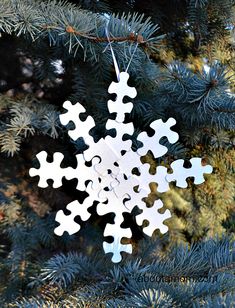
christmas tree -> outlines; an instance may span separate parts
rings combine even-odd
[[[0,307],[222,307],[232,307],[234,303],[234,255],[235,183],[234,178],[235,144],[234,57],[234,39],[235,1],[227,0],[107,1],[70,1],[2,0],[0,4],[0,110],[1,114],[0,131],[0,230],[1,234],[0,251]],[[127,70],[130,76],[129,84],[137,90],[138,95],[132,99],[133,109],[125,118],[125,123],[133,122],[132,150],[136,151],[140,146],[136,137],[141,132],[146,131],[151,134],[150,123],[161,118],[165,122],[172,117],[178,122],[173,129],[180,135],[179,141],[171,145],[164,137],[159,141],[169,149],[165,156],[155,159],[151,150],[141,159],[150,165],[150,173],[154,174],[158,165],[169,167],[175,159],[186,159],[186,167],[190,167],[189,159],[195,156],[203,158],[203,163],[213,165],[213,174],[205,175],[206,181],[197,187],[192,179],[188,179],[188,188],[182,189],[172,184],[169,192],[159,193],[154,183],[150,184],[151,192],[145,200],[149,207],[159,198],[163,201],[164,209],[171,210],[172,216],[166,223],[170,231],[162,236],[157,230],[150,239],[142,234],[142,228],[135,224],[132,214],[125,216],[125,227],[131,228],[133,236],[130,241],[133,247],[133,255],[124,254],[121,264],[113,265],[102,249],[104,224],[113,220],[112,214],[100,218],[96,213],[96,204],[89,210],[92,215],[89,221],[81,223],[82,229],[71,237],[66,233],[61,237],[54,235],[54,229],[59,225],[55,220],[56,212],[61,209],[65,211],[66,205],[75,199],[81,202],[87,196],[83,192],[76,190],[77,181],[64,179],[61,188],[38,188],[38,179],[29,177],[29,168],[38,166],[36,154],[44,150],[49,154],[48,160],[52,161],[54,152],[61,152],[64,156],[63,167],[76,166],[75,154],[82,153],[86,146],[83,139],[72,140],[67,133],[71,126],[63,127],[58,118],[64,111],[63,102],[69,100],[74,104],[79,102],[94,119],[96,124],[92,132],[95,142],[109,134],[105,126],[108,119],[112,118],[106,102],[113,97],[106,92],[111,82],[117,80],[113,60],[112,49],[121,72]]]

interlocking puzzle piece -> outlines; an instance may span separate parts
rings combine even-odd
[[[201,161],[203,159],[196,157],[190,159],[191,167],[186,169],[183,165],[185,160],[181,159],[177,160],[170,164],[173,171],[173,173],[166,176],[166,180],[169,182],[176,181],[176,186],[183,188],[186,188],[188,185],[186,179],[190,177],[194,177],[194,184],[200,184],[204,182],[205,180],[203,176],[203,174],[208,174],[212,173],[213,169],[211,165],[202,166]]]
[[[75,127],[73,130],[69,130],[68,134],[75,142],[78,138],[83,137],[85,140],[87,137],[92,138],[89,134],[89,132],[95,125],[94,119],[90,116],[87,117],[85,121],[81,121],[80,116],[80,114],[85,112],[86,111],[84,107],[78,102],[77,103],[73,105],[70,101],[65,101],[63,105],[64,108],[67,109],[67,112],[59,116],[61,124],[65,126],[66,125],[70,122],[70,121],[74,123]]]
[[[135,208],[133,207],[138,206],[139,209],[144,209],[146,207],[146,203],[143,200],[144,197],[145,199],[148,195],[148,192],[146,190],[142,189],[135,191],[133,190],[128,192],[130,199],[125,202],[124,204],[125,206],[129,211],[130,212]]]
[[[119,168],[113,164],[118,160],[119,156],[110,148],[108,146],[104,139],[102,138],[96,143],[95,143],[86,150],[83,154],[86,161],[91,161],[94,157],[98,157],[97,156],[101,158],[100,162],[95,166],[95,170],[101,175],[106,174],[108,169],[112,170],[113,175],[114,174],[118,174],[119,172]]]
[[[101,216],[105,215],[109,213],[113,213],[118,217],[124,213],[125,212],[129,212],[129,209],[126,208],[123,202],[124,199],[129,197],[130,196],[126,193],[122,198],[117,198],[116,193],[115,195],[114,189],[112,189],[107,191],[105,190],[101,190],[98,195],[100,197],[98,198],[105,199],[106,201],[106,203],[102,203],[100,202],[97,206],[97,214]]]
[[[123,140],[123,136],[126,134],[131,136],[134,132],[134,128],[133,123],[128,123],[126,124],[122,123],[118,123],[117,121],[109,119],[106,124],[106,129],[111,129],[115,128],[116,130],[116,135],[115,137],[107,136],[104,138],[108,146],[115,152],[118,157],[121,157],[121,151],[128,151],[131,149],[132,141],[130,140]]]
[[[105,202],[106,200],[106,198],[101,196],[99,196],[99,190],[94,190],[93,188],[93,184],[94,183],[90,182],[87,187],[86,190],[86,191],[89,195],[84,201],[85,206],[91,203],[93,204],[94,201]]]
[[[120,81],[116,83],[117,82],[112,82],[108,88],[108,92],[111,94],[115,93],[117,96],[115,101],[109,100],[108,103],[108,108],[110,113],[116,112],[117,113],[116,120],[118,122],[122,122],[124,121],[125,113],[130,113],[133,107],[133,104],[129,102],[130,103],[123,103],[123,100],[124,96],[128,96],[128,97],[132,98],[136,97],[137,93],[136,89],[133,87],[128,86],[127,82],[129,78],[129,74],[126,72],[121,72],[120,75]]]
[[[94,168],[94,165],[99,163],[100,159],[98,157],[94,157],[92,160],[92,165],[89,167],[85,165],[85,161],[83,155],[81,154],[77,154],[76,156],[77,162],[77,166],[76,168],[68,167],[66,170],[65,178],[68,180],[75,179],[79,180],[78,181],[76,189],[83,191],[87,189],[86,188],[85,182],[90,180],[91,182],[92,180],[92,188],[94,189],[98,189],[99,187],[99,176]]]
[[[167,208],[163,214],[161,214],[157,211],[161,208],[162,208],[163,204],[161,200],[156,200],[151,208],[147,207],[144,208],[142,213],[136,216],[136,221],[139,226],[141,226],[142,225],[144,220],[146,220],[149,222],[148,226],[143,228],[143,232],[147,235],[151,237],[153,233],[156,229],[159,229],[161,233],[165,233],[169,230],[167,226],[163,224],[164,220],[170,218],[171,216],[170,212]]]
[[[131,174],[132,176],[132,170],[137,167],[137,168],[142,165],[141,160],[140,162],[140,157],[137,152],[131,150],[127,152],[122,156],[120,158],[117,162],[118,165],[120,169],[120,172],[124,173],[128,178]]]
[[[155,129],[155,134],[151,137],[148,136],[146,132],[143,132],[138,135],[137,140],[141,141],[143,144],[143,146],[137,150],[138,154],[142,156],[146,155],[149,150],[151,150],[155,158],[161,157],[162,156],[167,153],[168,150],[166,146],[160,144],[159,142],[162,137],[167,137],[168,141],[171,143],[175,143],[178,139],[179,138],[178,134],[170,129],[170,128],[176,124],[176,120],[172,118],[169,118],[165,123],[160,119],[155,121],[150,124],[150,126],[154,131]]]
[[[36,169],[37,168],[30,168],[29,173],[30,177],[39,176],[39,179],[40,177],[38,184],[39,187],[44,188],[48,187],[47,179],[48,180],[53,180],[53,188],[57,188],[61,186],[62,186],[62,178],[65,176],[66,172],[66,168],[61,168],[60,166],[64,156],[62,153],[56,152],[53,155],[53,162],[48,162],[47,160],[47,156],[48,156],[46,151],[42,151],[36,155],[37,158],[40,163],[40,168]]]
[[[123,199],[124,196],[128,194],[129,196],[130,198],[131,196],[132,191],[134,191],[134,187],[139,185],[139,181],[138,181],[137,177],[131,176],[126,179],[125,180],[124,174],[121,173],[117,175],[116,180],[118,181],[117,185],[113,186],[113,189],[115,194],[117,198]]]
[[[114,186],[112,182],[111,184],[113,193],[114,193],[119,200],[129,199],[124,202],[125,210],[125,212],[131,212],[136,205],[140,208],[141,208],[145,205],[145,201],[144,203],[143,198],[148,196],[148,192],[143,189],[140,189],[139,185],[140,187],[139,177],[132,175],[128,177],[125,177],[125,175],[121,173],[116,177],[117,184],[116,182]],[[105,195],[107,199],[111,199],[110,193],[109,193]],[[120,210],[123,211],[123,209],[121,206]],[[138,188],[136,189],[133,188]],[[103,196],[104,198],[104,193]]]
[[[110,190],[117,185],[118,185],[118,181],[116,179],[114,174],[106,172],[108,173],[104,174],[100,174],[96,171],[99,177],[100,182],[99,185],[98,192],[99,192],[105,188],[109,188]],[[96,169],[97,164],[93,167]],[[93,187],[92,185],[92,189],[96,189]]]
[[[167,180],[166,181],[167,172],[167,168],[163,166],[158,166],[156,169],[156,173],[153,175],[149,173],[149,166],[147,163],[142,165],[138,168],[141,175],[139,177],[140,187],[144,189],[150,193],[151,191],[149,185],[151,183],[156,183],[158,184],[157,189],[158,192],[165,192],[169,190],[169,184]]]

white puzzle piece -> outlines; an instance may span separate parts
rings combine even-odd
[[[129,177],[131,174],[132,176],[132,170],[141,166],[142,164],[140,158],[140,157],[137,152],[135,152],[130,149],[128,152],[127,152],[117,160],[117,163],[120,169],[120,172],[124,173],[125,175]]]
[[[131,244],[121,244],[122,237],[123,238],[131,238],[132,234],[131,229],[129,228],[123,228],[119,225],[123,222],[117,221],[116,223],[116,220],[114,224],[107,224],[104,231],[104,236],[112,236],[113,238],[113,242],[111,243],[105,242],[104,241],[103,246],[105,253],[113,253],[112,261],[115,263],[120,262],[122,258],[121,253],[122,252],[130,253],[132,252],[132,248]]]
[[[167,137],[168,141],[171,143],[175,143],[178,139],[179,138],[178,134],[170,129],[170,128],[176,124],[176,120],[172,118],[169,118],[165,123],[160,119],[155,121],[150,124],[150,126],[155,132],[155,134],[151,137],[148,136],[146,132],[141,132],[137,138],[137,139],[143,143],[142,147],[138,149],[138,152],[140,156],[146,155],[149,150],[151,150],[155,158],[158,158],[162,156],[167,153],[168,150],[166,146],[160,144],[159,142],[162,137]]]
[[[157,191],[163,193],[161,192],[165,192],[169,190],[169,184],[167,180],[166,181],[167,172],[167,168],[163,166],[158,166],[156,169],[156,173],[153,175],[149,173],[149,168],[150,168],[149,164],[145,163],[146,164],[143,164],[138,168],[140,173],[139,179],[141,188],[144,189],[150,193],[151,191],[149,185],[151,183],[157,183]]]
[[[116,135],[114,138],[110,136],[105,136],[105,141],[110,148],[115,152],[118,157],[121,157],[121,151],[129,151],[131,148],[132,142],[131,140],[127,140],[123,141],[123,136],[126,134],[131,136],[134,132],[134,127],[132,123],[125,124],[123,123],[118,123],[117,121],[113,120],[108,120],[106,124],[106,128],[109,129],[115,128],[116,130]]]
[[[119,156],[111,149],[107,146],[107,144],[104,139],[100,139],[97,143],[95,143],[86,150],[83,155],[86,161],[90,161],[95,157],[97,156],[101,158],[100,163],[96,164],[95,168],[98,173],[102,175],[107,173],[107,170],[110,169],[114,174],[118,174],[120,169],[113,164],[118,160]]]
[[[65,101],[63,105],[63,107],[68,110],[67,111],[66,113],[60,115],[60,121],[62,125],[66,126],[70,121],[74,123],[75,127],[75,129],[68,132],[69,136],[75,141],[82,136],[85,140],[85,138],[90,137],[89,132],[95,125],[94,119],[90,116],[89,115],[85,121],[81,121],[80,118],[80,114],[84,113],[86,111],[84,107],[79,103],[74,104],[73,106],[70,101]]]
[[[85,191],[86,189],[85,182],[89,180],[92,181],[92,188],[94,189],[98,189],[99,187],[99,177],[97,173],[94,168],[94,165],[99,163],[100,159],[98,157],[94,157],[92,160],[92,166],[90,167],[86,166],[84,158],[82,154],[78,154],[76,155],[77,163],[77,167],[75,168],[69,167],[66,169],[66,173],[65,178],[68,180],[75,179],[79,180],[78,181],[76,189],[78,190]]]
[[[125,95],[131,98],[135,98],[137,94],[136,88],[128,86],[127,82],[129,78],[129,74],[126,72],[121,72],[119,76],[120,76],[120,81],[116,83],[112,82],[107,91],[111,94],[115,93],[117,96],[115,101],[109,100],[108,103],[109,112],[112,113],[116,112],[117,114],[116,121],[121,123],[122,122],[123,122],[125,117],[125,113],[130,113],[133,107],[133,103],[123,103],[123,99]]]
[[[168,182],[176,181],[176,186],[183,188],[185,188],[188,186],[187,182],[187,178],[192,177],[194,178],[194,184],[200,184],[204,182],[205,180],[203,176],[203,174],[208,174],[212,173],[213,169],[210,165],[202,166],[201,162],[201,158],[195,158],[197,157],[189,159],[192,166],[188,168],[183,167],[184,161],[185,160],[181,159],[174,161],[171,165],[171,167],[173,171],[173,173],[169,174],[165,177]]]
[[[166,233],[168,231],[168,227],[167,226],[163,224],[164,220],[165,220],[171,217],[170,211],[169,210],[165,210],[164,214],[160,214],[158,211],[161,207],[162,209],[163,204],[161,200],[156,200],[153,206],[151,207],[146,207],[141,214],[140,214],[136,216],[136,220],[137,224],[141,226],[142,225],[144,220],[147,220],[149,224],[148,226],[143,228],[143,232],[147,235],[151,237],[153,233],[156,229],[160,230],[162,234]]]
[[[63,153],[55,152],[53,155],[53,162],[51,162],[51,163],[47,161],[47,153],[44,151],[42,151],[36,155],[37,158],[40,163],[40,169],[30,168],[29,173],[30,177],[39,176],[39,181],[38,186],[42,188],[44,188],[48,187],[47,179],[48,180],[53,180],[53,188],[57,188],[61,186],[62,186],[62,179],[65,175],[66,173],[66,169],[60,167],[62,161],[64,157]]]

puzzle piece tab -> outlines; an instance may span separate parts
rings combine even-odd
[[[55,227],[54,233],[59,236],[62,236],[65,231],[66,233],[66,231],[71,235],[79,231],[80,229],[80,225],[73,220],[77,216],[83,215],[84,218],[83,209],[83,205],[81,204],[76,200],[67,205],[66,208],[72,213],[69,215],[65,215],[63,211],[64,210],[59,210],[56,215],[55,220],[61,224],[56,229]],[[89,218],[88,214],[87,216],[86,215],[87,219]]]

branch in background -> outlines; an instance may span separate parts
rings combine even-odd
[[[139,44],[146,44],[148,40],[144,40],[143,36],[139,34],[137,35],[135,35],[132,31],[128,36],[124,37],[102,37],[90,36],[86,34],[76,30],[71,26],[67,26],[66,28],[66,32],[68,33],[72,33],[79,36],[95,42],[101,43],[104,42],[135,42]],[[55,26],[45,25],[43,25],[42,28],[47,30],[52,29],[59,29]]]

